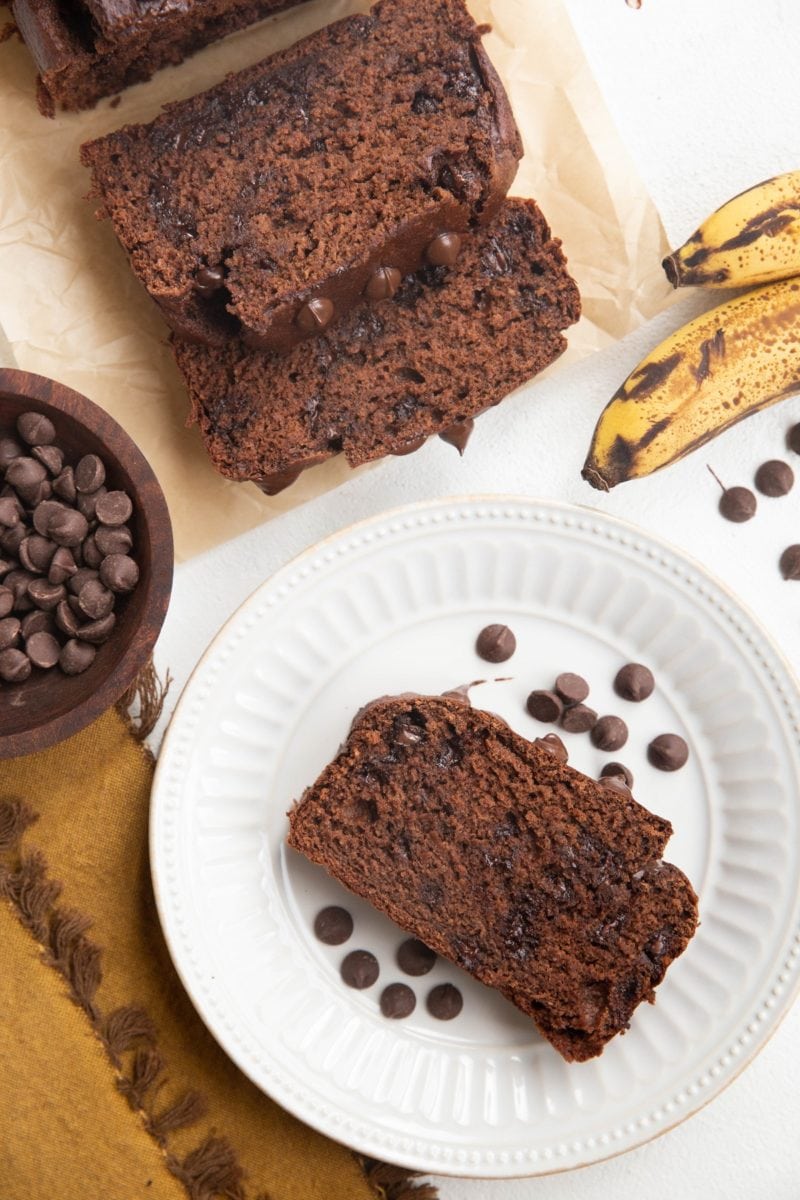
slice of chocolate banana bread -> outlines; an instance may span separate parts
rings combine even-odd
[[[461,0],[381,0],[369,14],[346,18],[194,98],[171,106],[151,124],[130,126],[82,147],[82,161],[92,169],[93,195],[100,198],[137,275],[182,337],[222,345],[233,327],[257,348],[282,351],[329,325],[362,298],[392,295],[403,275],[428,262],[451,264],[472,227],[489,220],[502,202],[516,172],[522,148],[504,90],[481,45],[479,30]]]
[[[52,117],[57,107],[71,112],[92,107],[101,99],[147,79],[163,66],[176,64],[205,45],[294,4],[300,0],[171,0],[153,5],[142,0],[99,0],[86,6],[79,0],[11,0],[12,16],[38,69],[37,92],[39,107],[44,115]]]
[[[533,1020],[538,1028],[567,1061],[582,1061],[600,1054],[610,1038],[626,1029],[637,1005],[653,996],[670,963],[685,949],[697,925],[697,898],[686,876],[660,858],[672,831],[669,822],[648,812],[623,790],[595,782],[562,763],[546,749],[515,734],[503,721],[454,697],[402,696],[376,700],[357,715],[344,746],[290,813],[289,843],[432,949],[502,993]]]
[[[532,200],[508,200],[492,222],[469,238],[453,268],[427,266],[404,279],[393,299],[359,306],[323,335],[299,345],[286,355],[255,352],[233,339],[219,351],[173,339],[173,352],[188,385],[193,413],[216,469],[233,480],[253,480],[271,494],[290,484],[305,468],[343,451],[352,466],[389,454],[407,454],[436,432],[463,451],[474,418],[560,356],[566,344],[562,332],[580,316],[580,300],[557,239],[552,239],[545,219]]]

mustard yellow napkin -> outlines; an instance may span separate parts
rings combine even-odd
[[[118,711],[110,711],[86,731],[48,751],[0,764],[0,954],[0,1194],[4,1200],[242,1200],[401,1200],[436,1200],[432,1186],[411,1183],[405,1171],[359,1160],[347,1149],[311,1131],[263,1095],[224,1055],[197,1016],[172,967],[155,912],[147,852],[147,821],[153,762]]]

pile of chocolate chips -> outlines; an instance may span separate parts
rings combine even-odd
[[[23,412],[17,419],[15,433],[0,437],[0,681],[15,685],[29,678],[33,669],[46,670],[58,666],[65,675],[79,675],[91,665],[98,646],[110,638],[116,622],[115,607],[119,598],[133,591],[139,579],[139,568],[130,554],[133,539],[127,523],[134,508],[126,492],[106,489],[104,464],[97,455],[87,454],[74,466],[65,464],[63,451],[57,446],[54,423],[38,412]]]
[[[380,975],[380,965],[375,955],[363,948],[348,952],[340,964],[340,975],[347,986],[361,991],[375,985]],[[354,925],[351,914],[340,906],[327,906],[316,915],[313,928],[318,939],[328,945],[341,945],[352,936]],[[436,961],[436,954],[416,938],[408,938],[399,946],[396,956],[396,963],[404,973],[413,977],[425,975],[432,969]],[[416,994],[406,983],[394,982],[383,988],[379,1001],[382,1014],[389,1019],[401,1019],[411,1015],[416,1006]],[[458,988],[446,982],[431,989],[426,998],[426,1006],[430,1014],[439,1020],[450,1020],[457,1016],[463,1007],[463,998]]]

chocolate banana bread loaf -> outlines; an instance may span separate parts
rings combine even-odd
[[[489,220],[502,202],[516,172],[522,146],[503,88],[481,45],[479,30],[461,0],[381,0],[369,14],[346,18],[198,96],[172,106],[151,124],[130,126],[82,147],[82,161],[92,169],[93,189],[140,278],[174,329],[186,338],[222,345],[233,327],[254,347],[282,351],[329,325],[362,298],[392,295],[401,277],[427,260],[434,264],[452,263],[471,229]]]
[[[47,116],[53,116],[57,107],[70,111],[92,108],[98,100],[151,77],[160,67],[177,64],[201,47],[294,4],[300,0],[171,0],[167,3],[150,4],[142,0],[75,0],[11,0],[12,15],[38,70],[37,97],[40,110]]]
[[[492,222],[469,237],[453,268],[427,266],[404,279],[393,299],[360,305],[323,335],[297,346],[287,356],[256,352],[233,340],[216,351],[173,338],[173,352],[189,388],[193,420],[197,422],[215,467],[232,480],[253,480],[270,494],[292,483],[303,469],[342,451],[353,466],[389,454],[407,454],[436,432],[463,451],[475,416],[498,402],[560,355],[566,344],[562,331],[578,319],[581,303],[557,239],[552,239],[545,219],[532,200],[508,200]]]
[[[670,963],[684,951],[697,926],[697,898],[686,876],[660,858],[672,831],[669,822],[648,812],[625,791],[597,783],[559,761],[550,751],[515,734],[502,720],[455,698],[406,695],[379,699],[357,715],[344,746],[290,813],[289,844],[426,944],[514,1002],[567,1061],[582,1061],[600,1054],[610,1038],[626,1029],[638,1004],[653,997]]]

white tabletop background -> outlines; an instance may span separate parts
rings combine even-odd
[[[800,669],[800,583],[783,583],[776,564],[782,548],[800,540],[800,483],[786,499],[760,501],[758,517],[746,526],[730,526],[717,513],[718,488],[704,468],[709,461],[728,484],[751,484],[754,469],[763,459],[783,456],[785,430],[800,417],[800,396],[756,417],[670,470],[604,497],[583,483],[578,475],[598,410],[644,353],[698,305],[692,297],[607,352],[531,386],[482,418],[464,461],[436,438],[411,458],[391,460],[339,489],[177,569],[172,606],[157,650],[157,666],[175,676],[168,707],[172,707],[194,663],[222,622],[267,575],[317,539],[355,520],[399,504],[445,495],[504,492],[558,498],[603,509],[637,523],[687,550],[734,589],[767,626],[796,669]],[[618,0],[564,0],[619,130],[663,218],[671,241],[679,244],[718,203],[760,179],[800,165],[797,63],[800,40],[799,0],[645,0],[638,12]],[[442,1200],[637,1200],[796,1200],[800,1195],[800,1006],[796,1006],[760,1057],[718,1099],[683,1126],[638,1151],[581,1172],[505,1183],[437,1179]],[[558,212],[547,213],[557,233]]]

